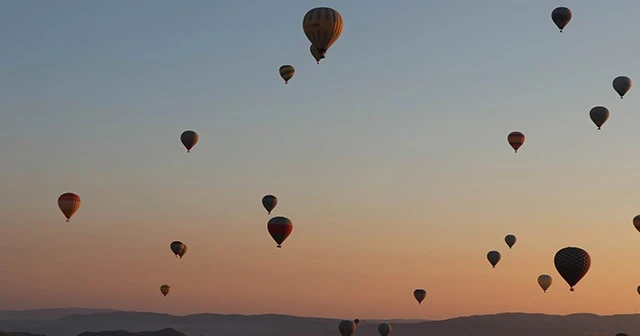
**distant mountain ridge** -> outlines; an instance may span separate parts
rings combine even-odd
[[[183,316],[144,312],[130,312],[107,310],[107,312],[72,313],[53,320],[23,319],[29,317],[28,311],[22,311],[20,315],[21,319],[0,319],[0,330],[20,331],[50,336],[132,336],[161,335],[159,334],[134,334],[150,330],[158,330],[170,333],[169,329],[188,336],[209,335],[242,336],[314,336],[339,335],[337,328],[338,319],[328,318],[303,317],[273,314],[253,315],[194,314]],[[553,315],[518,313],[502,313],[491,315],[480,315],[461,317],[438,321],[401,321],[385,320],[393,325],[393,335],[504,336],[572,336],[598,334],[612,336],[617,333],[640,334],[640,314],[603,316],[592,314]],[[367,320],[362,318],[355,335],[377,335],[377,325],[381,320]],[[50,310],[47,316],[53,316],[54,312]],[[174,336],[167,333],[160,336]],[[85,332],[101,332],[95,334]]]

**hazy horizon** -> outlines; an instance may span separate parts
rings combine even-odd
[[[617,75],[640,78],[635,37],[640,28],[640,6],[630,0],[609,3],[592,0],[472,2],[459,0],[417,1],[302,1],[252,2],[250,6],[233,0],[177,2],[166,0],[92,2],[63,0],[54,2],[10,1],[0,2],[0,38],[4,42],[0,60],[0,185],[1,273],[0,310],[69,306],[186,314],[200,312],[389,318],[440,320],[453,317],[514,311],[564,315],[584,311],[598,314],[635,313],[640,305],[640,269],[634,268],[640,236],[631,223],[639,212],[640,162],[635,125],[640,122],[640,88],[635,87],[621,100],[610,85]],[[319,5],[337,9],[345,20],[342,34],[318,65],[312,57],[301,25],[305,12]],[[553,266],[554,254],[566,245],[584,248],[592,257],[591,270],[572,292]],[[295,225],[292,233],[279,250],[265,227],[272,216],[287,216]],[[76,192],[83,200],[79,210],[67,224],[55,201],[64,192]],[[562,34],[551,21],[551,12],[557,5],[572,8],[573,18]],[[589,110],[598,104],[608,107],[612,115],[599,132],[589,118]],[[201,140],[188,155],[179,139],[182,130],[197,130]],[[506,142],[507,133],[521,130],[528,138],[516,155]],[[270,217],[259,202],[265,194],[277,195],[279,202]],[[175,259],[168,246],[177,239],[189,246],[184,259]],[[295,65],[295,75],[286,86],[277,71],[282,64]],[[543,273],[553,276],[553,284],[545,295],[535,281]],[[485,259],[487,251],[499,249],[503,258],[494,270]],[[426,300],[419,306],[411,293],[417,288],[427,289]],[[502,239],[512,233],[519,239],[511,251]],[[173,288],[165,299],[158,290],[165,282]]]

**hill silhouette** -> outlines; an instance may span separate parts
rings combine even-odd
[[[85,336],[158,335],[162,336],[185,335],[191,336],[224,334],[228,336],[311,336],[339,335],[337,328],[340,319],[291,316],[274,314],[252,315],[197,314],[182,316],[155,313],[114,311],[105,313],[75,314],[67,315],[55,320],[0,320],[0,330],[14,330],[51,336],[81,335]],[[503,313],[492,315],[480,315],[461,317],[438,321],[410,322],[394,321],[392,335],[437,335],[460,336],[474,335],[479,336],[535,336],[544,335],[548,336],[611,335],[621,332],[631,334],[640,333],[640,314],[603,316],[592,314],[553,315],[520,313]],[[355,335],[377,335],[377,324],[380,320],[369,320],[360,316],[361,321]],[[155,332],[149,332],[145,330],[160,330]]]

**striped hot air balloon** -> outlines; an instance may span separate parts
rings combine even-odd
[[[65,193],[59,196],[58,201],[58,205],[60,209],[66,218],[68,223],[71,218],[77,211],[79,208],[81,203],[81,199],[78,195],[68,192],[70,193]]]
[[[280,75],[285,82],[285,84],[288,84],[288,81],[294,76],[295,72],[295,68],[291,65],[282,65],[279,69],[279,71]]]
[[[309,10],[303,18],[303,29],[305,34],[309,40],[317,49],[320,55],[324,56],[327,51],[331,46],[339,37],[343,28],[343,20],[339,12],[331,8],[325,7],[320,7]]]

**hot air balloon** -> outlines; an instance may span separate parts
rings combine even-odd
[[[278,201],[276,196],[272,195],[267,195],[262,198],[262,202],[263,206],[268,212],[269,215],[273,209],[277,206]]]
[[[504,237],[506,238],[504,239],[509,248],[511,249],[512,247],[516,242],[516,236],[510,234]]]
[[[598,128],[598,130],[600,130],[602,125],[608,120],[609,116],[609,111],[606,107],[602,106],[595,106],[597,107],[593,107],[590,111],[590,117],[591,119]]]
[[[387,336],[391,333],[392,329],[390,324],[386,323],[382,323],[378,325],[378,332],[379,332],[381,336]]]
[[[79,196],[73,193],[65,193],[59,196],[58,201],[58,205],[63,214],[66,218],[66,220],[68,223],[72,216],[76,213],[80,206],[81,200]]]
[[[494,268],[500,260],[501,258],[500,252],[494,250],[489,252],[488,251],[487,258],[493,267]]]
[[[358,319],[354,319],[354,322],[357,326],[359,324],[360,320]]]
[[[339,327],[339,331],[342,336],[351,336],[355,333],[356,329],[356,323],[352,321],[346,320],[342,320],[339,324],[338,329]]]
[[[638,286],[637,289],[638,294],[640,295],[640,286]]]
[[[625,76],[619,76],[614,79],[612,84],[615,91],[619,94],[621,99],[623,99],[624,95],[629,91],[632,85],[632,82],[630,78]]]
[[[640,232],[640,215],[638,215],[633,218],[633,224],[636,229],[636,230]]]
[[[189,153],[192,148],[196,145],[199,139],[199,138],[198,134],[194,131],[190,130],[187,130],[182,133],[180,138],[182,143]]]
[[[268,230],[270,234],[277,244],[277,248],[281,248],[281,245],[287,238],[291,233],[293,229],[293,224],[287,217],[274,217],[270,219],[267,225]]]
[[[320,54],[316,47],[312,44],[311,44],[310,48],[310,52],[311,54],[317,62],[318,65],[320,61],[320,60],[325,58],[325,56]]]
[[[618,333],[614,336],[630,336],[628,334],[624,333]]]
[[[423,289],[415,289],[413,293],[415,299],[417,300],[419,304],[426,298],[427,292]]]
[[[342,31],[343,25],[343,20],[340,14],[335,9],[324,7],[319,7],[310,10],[306,13],[303,19],[303,29],[305,34],[309,40],[317,49],[320,55],[324,56],[333,43],[338,39]]]
[[[518,131],[514,131],[509,134],[507,138],[508,142],[515,151],[516,154],[518,150],[525,142],[525,138],[524,134]]]
[[[572,14],[571,10],[565,7],[559,7],[557,8],[553,9],[551,17],[553,21],[560,30],[561,33],[571,19],[572,18]]]
[[[288,84],[288,80],[289,80],[294,76],[295,70],[293,66],[291,65],[282,65],[279,69],[279,71],[280,75],[285,82],[285,84]]]
[[[180,252],[179,255],[180,259],[182,259],[182,257],[186,254],[187,250],[187,246],[185,244],[183,248]]]
[[[538,277],[537,281],[539,285],[543,290],[544,293],[546,293],[546,290],[551,286],[552,282],[552,277],[548,275],[544,274]]]
[[[591,264],[591,259],[589,254],[583,249],[576,247],[565,247],[557,252],[554,258],[554,263],[557,270],[570,287],[570,291],[574,291],[574,287],[587,273]]]
[[[168,285],[165,284],[160,287],[160,289],[161,293],[166,297],[169,293],[171,289],[172,288]]]
[[[186,249],[186,245],[179,241],[173,241],[170,245],[170,247],[171,251],[175,254],[176,258],[180,256],[181,252],[185,249]]]

